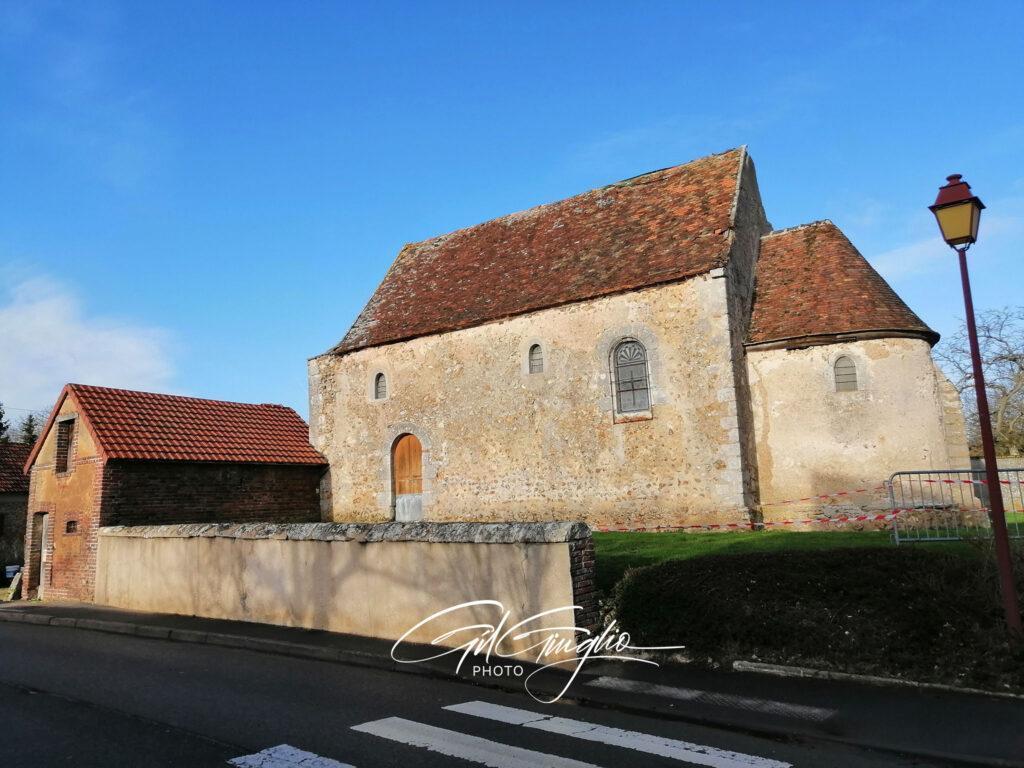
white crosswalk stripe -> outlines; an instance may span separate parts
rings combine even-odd
[[[287,744],[283,744],[249,755],[230,760],[227,764],[241,768],[355,768],[353,766],[298,749]]]
[[[822,722],[829,720],[838,714],[837,710],[790,703],[766,699],[761,699],[679,687],[669,686],[606,676],[601,676],[586,684],[606,689],[655,696],[659,697],[757,712],[763,714]]]
[[[404,744],[424,748],[443,755],[477,763],[492,768],[599,768],[592,764],[513,746],[397,717],[391,717],[359,725],[353,726],[353,730],[370,734]]]
[[[714,768],[791,768],[791,764],[757,756],[734,752],[678,740],[533,712],[479,701],[473,701],[445,707],[447,710],[595,742],[624,748]]]

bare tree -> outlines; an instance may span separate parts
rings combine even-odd
[[[977,330],[997,452],[1003,456],[1024,456],[1024,307],[1007,308],[983,312],[977,319]],[[970,349],[965,324],[956,333],[941,342],[935,349],[936,358],[960,393],[968,421],[967,425],[969,442],[972,449],[980,447],[980,436],[977,425],[977,406],[974,394],[974,381]]]

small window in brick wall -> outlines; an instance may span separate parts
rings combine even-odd
[[[65,534],[74,534],[78,532],[78,520],[67,520],[65,527]]]
[[[55,469],[59,473],[67,472],[69,468],[69,456],[73,433],[74,423],[74,419],[68,419],[58,423]]]

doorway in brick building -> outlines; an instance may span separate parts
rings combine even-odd
[[[422,520],[422,447],[418,438],[410,433],[397,437],[392,449],[392,480],[394,504],[394,516],[396,521],[409,522]]]
[[[33,517],[31,537],[28,554],[30,583],[24,584],[24,593],[29,596],[34,589],[36,599],[45,599],[47,589],[50,583],[52,548],[50,544],[50,522],[48,513],[35,513]]]

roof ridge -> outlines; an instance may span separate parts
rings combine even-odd
[[[570,202],[606,190],[622,186],[631,186],[637,183],[645,183],[640,180],[678,170],[735,152],[745,153],[747,145],[745,144],[722,151],[702,156],[686,162],[654,170],[585,190],[567,197],[540,204],[492,218],[420,240],[407,243],[400,249],[400,254],[411,248],[450,238],[485,225],[527,216],[537,211]]]
[[[254,407],[262,407],[271,406],[295,412],[293,408],[281,404],[267,403],[254,403],[214,399],[167,393],[155,392],[144,390],[137,390],[76,383],[69,383],[68,387],[77,392],[84,390],[135,395],[142,395],[166,399],[171,399],[199,403],[206,403],[220,405]]]
[[[337,355],[423,336],[460,330],[540,310],[688,278],[725,265],[733,243],[737,190],[749,157],[744,146],[706,156],[482,222],[404,246],[344,336],[327,354]]]
[[[92,435],[99,454],[104,460],[143,460],[232,463],[285,464],[299,466],[324,466],[327,460],[309,443],[309,424],[292,408],[278,404],[244,403],[81,384],[67,384],[62,390],[42,432],[43,436],[49,434],[67,398],[73,398],[85,429]],[[35,445],[24,466],[30,468],[38,456],[43,439]]]
[[[825,224],[833,226],[839,229],[837,225],[829,218],[817,220],[810,222],[772,231],[761,236],[762,239],[803,229],[818,226]]]

